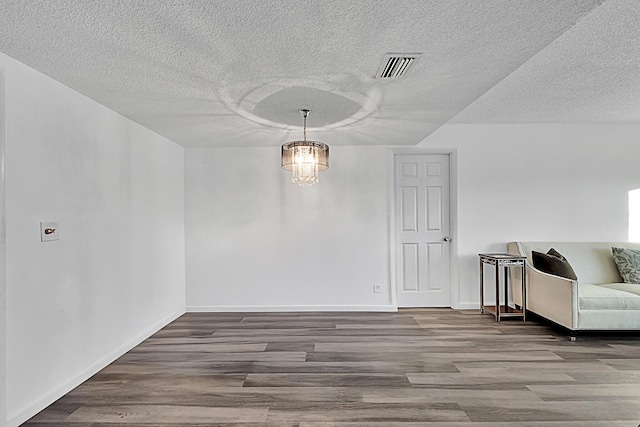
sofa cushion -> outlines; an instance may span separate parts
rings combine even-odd
[[[573,269],[565,257],[553,248],[551,248],[546,254],[532,250],[532,259],[534,267],[544,272],[573,280],[577,280],[577,277]]]
[[[631,283],[640,284],[640,250],[625,248],[612,247],[613,257],[621,276],[625,283]]]
[[[531,252],[534,250],[544,252],[553,247],[563,254],[570,263],[576,274],[579,278],[580,283],[592,284],[615,283],[623,282],[613,258],[611,247],[630,248],[640,250],[640,242],[559,242],[516,242],[516,251],[514,252],[528,257],[529,264],[533,266]]]
[[[626,292],[635,294],[640,297],[640,287],[638,284],[626,283],[613,283],[609,284],[598,285],[607,288]]]
[[[580,310],[640,310],[640,294],[625,291],[624,284],[612,284],[600,285],[580,284],[578,288],[578,302]]]

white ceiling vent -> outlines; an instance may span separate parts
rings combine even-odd
[[[405,75],[416,61],[421,57],[422,53],[411,53],[407,54],[397,53],[391,53],[385,55],[376,75],[376,79],[394,79],[399,78]]]

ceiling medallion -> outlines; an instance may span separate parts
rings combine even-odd
[[[307,118],[310,112],[308,109],[299,109],[304,121],[304,139],[301,141],[294,141],[288,142],[282,145],[281,154],[281,165],[283,169],[292,171],[292,182],[296,183],[300,186],[310,186],[318,182],[318,172],[329,168],[329,147],[324,143],[317,141],[307,141]]]

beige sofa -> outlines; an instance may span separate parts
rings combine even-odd
[[[623,283],[612,256],[611,246],[627,248],[640,249],[640,243],[618,242],[512,242],[507,245],[509,253],[527,256],[527,309],[572,331],[572,338],[577,331],[624,330],[640,330],[640,285]],[[573,268],[579,280],[575,281],[542,272],[533,267],[531,251],[546,252],[553,247],[566,258]],[[511,280],[514,303],[522,305],[521,279],[519,274],[512,274]]]

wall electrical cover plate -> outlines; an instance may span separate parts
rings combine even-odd
[[[58,222],[41,222],[40,225],[41,237],[41,241],[43,242],[59,240],[60,237],[59,224]]]

